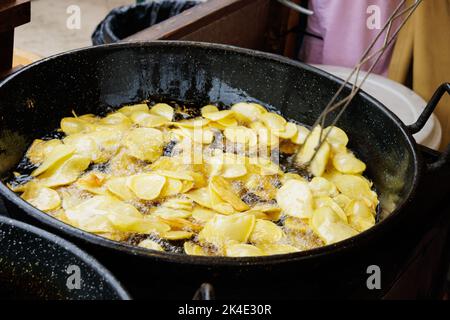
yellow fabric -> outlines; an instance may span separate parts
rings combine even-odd
[[[394,80],[412,87],[412,89],[428,101],[436,90],[442,83],[450,82],[450,0],[424,0],[400,34],[397,40],[394,51],[389,70],[389,77]],[[442,148],[446,146],[450,141],[450,98],[447,94],[439,106],[435,113],[438,117],[443,127],[443,141]]]

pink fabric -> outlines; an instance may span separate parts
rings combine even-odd
[[[316,13],[308,19],[308,32],[322,37],[323,41],[306,35],[300,56],[300,59],[308,63],[343,66],[344,67],[353,67],[359,60],[371,42],[376,36],[379,31],[378,29],[370,30],[367,26],[367,20],[374,13],[367,13],[368,6],[375,5],[380,8],[381,20],[381,27],[399,4],[401,0],[310,0],[310,8]],[[388,69],[389,63],[392,53],[392,46],[379,63],[374,72],[380,74],[386,74]],[[376,48],[382,48],[383,38],[377,44]]]

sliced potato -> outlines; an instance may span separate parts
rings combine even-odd
[[[250,236],[249,241],[254,244],[269,243],[276,243],[280,241],[284,236],[284,234],[281,228],[272,222],[265,220],[257,219],[253,230]]]
[[[153,162],[162,155],[164,142],[162,131],[152,128],[136,128],[129,132],[124,141],[124,146],[127,148],[130,155],[140,160]]]
[[[314,211],[311,220],[311,226],[314,231],[327,245],[335,243],[349,238],[358,234],[358,232],[350,226],[342,221],[340,217],[329,207],[323,207]]]
[[[315,176],[322,176],[325,170],[328,163],[330,152],[330,146],[327,142],[323,142],[320,148],[316,154],[316,149],[319,147],[321,139],[325,138],[325,133],[318,125],[312,132],[307,139],[305,143],[300,150],[297,156],[296,161],[299,166],[303,167],[309,165],[309,169],[311,173]]]
[[[184,231],[168,231],[168,232],[161,234],[161,238],[168,240],[186,240],[192,238],[194,234],[192,232]]]
[[[36,139],[32,144],[28,150],[26,154],[26,155],[30,161],[34,164],[39,164],[43,162],[48,155],[52,152],[55,147],[61,145],[63,141],[56,139],[54,139],[46,141],[38,139]]]
[[[288,122],[285,127],[283,131],[274,131],[274,135],[284,139],[291,139],[295,137],[297,135],[298,127],[296,124],[289,122]]]
[[[128,117],[132,114],[136,112],[148,112],[149,110],[149,108],[147,104],[137,104],[129,106],[122,107],[122,108],[118,110],[118,112],[123,114]]]
[[[262,106],[252,103],[239,103],[232,106],[231,110],[233,110],[235,114],[236,119],[241,122],[244,123],[250,123],[258,120],[261,115],[262,114],[267,112]]]
[[[57,191],[46,187],[41,186],[35,183],[30,183],[21,197],[30,203],[38,209],[42,211],[49,211],[58,209],[61,205],[61,199]]]
[[[217,195],[225,201],[232,205],[235,210],[240,211],[244,211],[249,209],[249,207],[246,203],[241,200],[239,196],[235,193],[229,182],[222,177],[213,176],[210,183],[212,190],[217,193]]]
[[[130,177],[127,181],[127,185],[133,192],[137,197],[143,200],[147,200],[149,201],[154,200],[158,198],[166,182],[166,178],[162,176],[157,174],[153,174],[149,173],[150,174],[143,174],[137,175]]]
[[[165,251],[163,247],[158,243],[156,241],[149,239],[147,239],[142,241],[137,245],[140,247],[152,250],[159,251]]]
[[[299,145],[303,145],[306,141],[307,138],[310,134],[310,130],[307,128],[303,126],[297,126],[297,132],[295,136],[291,138],[291,141],[296,144]]]
[[[331,196],[329,197],[337,196],[338,192],[336,187],[333,183],[326,179],[322,177],[315,177],[310,181],[309,186],[312,192],[315,197],[326,197]]]
[[[375,212],[370,209],[363,201],[352,201],[348,206],[346,210],[348,217],[350,225],[355,229],[360,232],[366,231],[368,229],[374,226],[376,221],[375,220]]]
[[[237,243],[233,243],[231,244],[227,244],[225,247],[225,255],[229,257],[244,257],[259,256],[263,256],[264,252],[259,248],[253,245],[247,244]]]
[[[307,218],[311,217],[313,210],[313,196],[309,187],[308,183],[303,181],[297,180],[288,180],[283,187],[280,188],[277,193],[276,198],[278,204],[285,214],[295,217],[300,218]]]
[[[114,177],[110,179],[105,183],[107,189],[114,195],[119,198],[125,201],[135,199],[136,197],[135,195],[130,189],[127,185],[128,181],[128,177]]]
[[[163,103],[159,103],[150,108],[150,113],[164,118],[169,121],[172,121],[174,116],[174,110],[170,105]]]
[[[91,159],[76,155],[72,155],[69,159],[57,163],[57,165],[53,166],[48,170],[39,176],[40,182],[44,185],[48,187],[54,187],[67,185],[72,183],[76,181],[83,172],[88,168],[90,163],[90,160]]]
[[[205,251],[204,251],[202,247],[190,241],[188,241],[184,243],[184,251],[187,255],[200,256],[205,256],[207,255]]]
[[[293,246],[286,244],[263,243],[256,246],[263,251],[265,256],[266,255],[273,255],[288,254],[293,253],[301,251],[300,250]]]
[[[333,157],[333,161],[332,161],[335,168],[340,172],[348,174],[360,174],[366,170],[366,166],[363,162],[356,158],[353,154],[349,152],[344,152],[346,153],[339,153],[334,155]]]
[[[287,122],[283,117],[277,114],[272,112],[261,114],[259,118],[270,131],[279,132],[285,131]]]
[[[215,215],[213,219],[206,223],[204,227],[198,236],[199,240],[222,247],[227,241],[232,240],[242,243],[246,243],[248,240],[253,230],[255,223],[255,217],[251,215],[244,215],[237,214],[229,216]]]
[[[76,149],[71,146],[62,144],[54,147],[48,156],[46,157],[44,162],[35,170],[30,174],[34,177],[41,175],[41,174],[60,163],[68,158],[73,155]]]

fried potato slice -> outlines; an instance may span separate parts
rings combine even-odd
[[[333,165],[339,172],[347,174],[359,174],[363,173],[366,169],[365,163],[356,158],[352,153],[348,152],[341,152],[343,153],[338,153],[334,155],[332,161]]]
[[[166,183],[166,178],[160,175],[156,174],[148,173],[150,174],[141,174],[130,177],[127,181],[127,185],[130,190],[140,199],[149,201],[157,199],[161,193]]]
[[[276,243],[280,241],[284,237],[284,233],[282,229],[278,226],[272,222],[265,220],[257,219],[253,230],[250,236],[249,241],[254,244],[269,243]]]
[[[73,155],[76,149],[74,147],[62,144],[54,147],[50,153],[45,159],[43,163],[36,169],[31,173],[31,176],[35,177],[40,175],[54,166]]]
[[[146,239],[142,241],[137,245],[140,247],[152,250],[159,251],[165,251],[163,247],[157,242],[153,240],[149,239]]]
[[[239,196],[235,193],[231,185],[227,180],[222,177],[216,176],[211,178],[210,185],[213,191],[221,198],[225,201],[232,205],[235,210],[240,211],[244,211],[249,209],[249,207],[246,203],[241,200]]]
[[[327,245],[335,243],[349,238],[358,234],[358,232],[350,226],[342,221],[340,217],[329,207],[323,207],[314,211],[311,220],[311,226],[314,231]]]
[[[124,142],[124,146],[127,148],[130,155],[138,159],[151,162],[156,160],[162,155],[164,142],[163,135],[161,131],[157,129],[151,128],[135,128],[126,135]]]
[[[198,236],[199,240],[205,242],[213,244],[222,247],[227,241],[232,240],[242,243],[246,243],[248,240],[255,224],[255,217],[251,215],[246,215],[236,214],[231,216],[216,215],[213,219],[206,223],[204,227]]]
[[[278,190],[276,198],[278,204],[285,214],[295,217],[300,218],[310,218],[313,212],[313,196],[309,187],[308,183],[303,181],[297,180],[289,180]]]
[[[253,245],[240,243],[229,243],[225,245],[225,255],[229,257],[244,257],[259,256],[263,256],[264,252],[259,248]]]
[[[150,110],[150,113],[164,118],[169,121],[172,121],[174,116],[174,110],[170,105],[163,103],[157,103],[159,104],[155,104]]]
[[[27,187],[25,192],[20,196],[38,209],[42,211],[50,211],[58,209],[61,205],[61,199],[57,191],[53,190],[53,189],[41,186],[35,183],[30,183]]]

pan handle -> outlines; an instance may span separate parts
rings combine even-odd
[[[412,124],[408,128],[411,134],[415,134],[419,132],[425,125],[429,119],[436,108],[438,104],[444,95],[446,93],[450,94],[450,83],[445,83],[440,86],[432,97],[422,114],[420,116],[416,123]],[[450,143],[437,161],[426,165],[429,171],[435,171],[439,169],[445,165],[445,164],[450,163]]]

